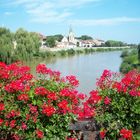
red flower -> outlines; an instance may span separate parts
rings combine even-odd
[[[71,75],[72,76],[66,76],[66,78],[72,86],[78,86],[79,85],[79,81],[77,80],[75,76]]]
[[[0,118],[0,127],[4,121],[4,120]]]
[[[43,131],[39,130],[36,130],[36,133],[38,138],[42,139],[44,135]]]
[[[88,100],[89,103],[91,103],[95,104],[102,100],[102,98],[98,93],[98,92],[93,90],[93,91],[90,92],[90,96]]]
[[[56,94],[52,92],[51,92],[47,94],[47,97],[48,99],[57,100],[58,98]]]
[[[20,140],[20,138],[17,134],[13,134],[12,137],[13,140]]]
[[[43,105],[42,110],[43,114],[45,114],[47,116],[52,116],[55,112],[56,109],[52,106],[49,106]]]
[[[0,103],[0,111],[2,111],[6,108],[5,107],[3,103]]]
[[[12,120],[11,122],[10,120],[10,127],[13,128],[14,128],[16,124],[16,120]]]
[[[106,132],[107,131],[104,130],[100,131],[100,135],[101,139],[104,139],[106,134]]]
[[[37,113],[37,106],[34,106],[30,104],[29,106],[30,108],[30,112],[33,113]]]
[[[132,90],[128,93],[132,96],[137,96],[138,94],[138,92],[137,91],[133,89],[134,90]]]
[[[111,103],[111,99],[109,97],[105,97],[104,102],[104,104],[109,105]]]
[[[132,130],[128,130],[124,128],[120,130],[120,135],[124,138],[130,140],[132,140]]]
[[[46,88],[42,87],[37,87],[35,90],[35,94],[44,96],[45,95],[49,93],[49,92]]]
[[[23,101],[28,101],[29,99],[29,98],[28,94],[21,94],[18,96],[18,100]]]
[[[27,129],[27,125],[24,123],[23,122],[21,127],[24,131],[25,130]]]
[[[68,102],[65,100],[61,101],[58,105],[58,107],[62,108],[63,109],[67,109],[68,107]]]

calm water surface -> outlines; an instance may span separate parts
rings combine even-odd
[[[110,70],[114,72],[119,72],[119,68],[121,63],[121,57],[120,59],[121,51],[112,51],[110,52],[100,52],[89,54],[85,54],[77,55],[66,57],[55,57],[50,59],[44,60],[35,60],[31,62],[27,62],[26,64],[30,66],[31,66],[33,74],[34,72],[35,74],[35,68],[37,64],[41,63],[45,63],[47,66],[48,67],[53,69],[54,70],[59,70],[62,74],[63,76],[70,75],[75,75],[78,79],[80,81],[80,85],[78,89],[79,91],[87,94],[92,90],[96,88],[96,79],[100,77],[104,69],[106,69]]]

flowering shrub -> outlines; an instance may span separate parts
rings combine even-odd
[[[56,139],[58,138],[62,140],[69,136],[68,127],[71,121],[77,117],[84,117],[83,111],[79,105],[79,104],[86,96],[78,93],[75,89],[79,83],[75,76],[68,76],[61,79],[60,72],[54,71],[48,68],[43,64],[39,64],[36,69],[39,78],[34,78],[30,73],[30,68],[26,66],[21,65],[20,63],[16,63],[8,65],[4,64],[5,63],[0,63],[0,139],[5,139],[9,140],[10,139],[14,140],[37,139]]]
[[[136,71],[132,71],[127,74],[122,78],[120,74],[120,76],[107,70],[105,70],[102,75],[100,79],[97,82],[97,90],[95,91],[90,92],[90,96],[86,102],[88,105],[95,109],[95,118],[100,126],[101,130],[100,131],[100,136],[102,139],[111,140],[116,140],[120,139],[125,140],[129,140],[136,139],[135,135],[140,126],[140,74]]]
[[[119,75],[112,73],[106,69],[103,74],[97,83],[97,89],[90,92],[90,95],[87,99],[85,94],[79,93],[76,89],[79,83],[75,76],[71,76],[61,77],[61,73],[57,71],[53,71],[45,66],[44,64],[40,64],[36,67],[36,71],[38,75],[38,78],[33,77],[30,73],[30,68],[26,66],[21,65],[20,63],[16,63],[8,65],[0,62],[0,139],[5,140],[20,140],[29,139],[33,140],[40,139],[51,140],[49,139],[72,140],[76,140],[76,137],[71,137],[68,129],[71,122],[77,118],[81,119],[94,117],[100,126],[100,135],[101,139],[112,140],[130,140],[135,139],[135,135],[139,129],[140,123],[140,74],[136,71],[132,71],[125,75],[123,78]]]

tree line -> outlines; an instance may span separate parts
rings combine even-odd
[[[41,45],[40,39],[38,34],[34,32],[29,32],[21,28],[20,28],[14,33],[9,30],[10,29],[4,28],[0,28],[0,61],[2,61],[8,64],[11,63],[15,61],[22,60],[28,60],[32,58],[34,56],[38,54],[40,45]]]

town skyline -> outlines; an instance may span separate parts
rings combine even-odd
[[[140,17],[138,13],[140,13],[139,5],[140,1],[138,0],[118,0],[114,2],[113,0],[81,0],[77,1],[71,0],[63,1],[65,0],[46,0],[48,1],[42,0],[14,0],[16,1],[8,0],[0,0],[0,15],[2,20],[0,20],[0,27],[4,26],[14,32],[20,27],[25,29],[29,31],[38,32],[47,36],[57,34],[67,35],[69,27],[71,24],[76,37],[83,35],[88,35],[94,37],[92,38],[97,38],[105,40],[118,40],[129,43],[138,43],[140,42],[139,38],[140,34],[139,29],[140,31]]]

